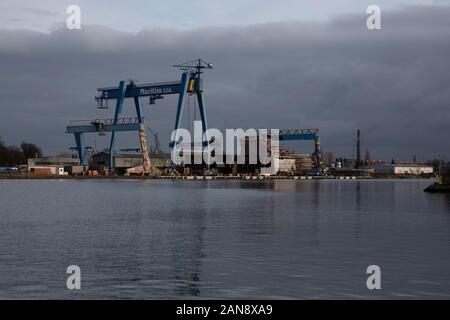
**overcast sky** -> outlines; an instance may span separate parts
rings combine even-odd
[[[68,5],[75,4],[82,8],[83,22],[89,25],[93,24],[111,27],[118,30],[135,32],[155,28],[164,28],[182,30],[214,26],[245,25],[260,23],[287,21],[325,21],[334,18],[338,15],[353,13],[362,14],[370,4],[375,4],[387,10],[401,8],[408,5],[427,4],[448,4],[450,0],[192,0],[188,1],[176,0],[140,0],[122,1],[100,0],[45,0],[41,1],[29,0],[2,0],[0,4],[0,28],[16,29],[23,28],[48,32],[66,20],[65,10]]]
[[[0,2],[0,135],[7,143],[16,144],[24,140],[38,143],[47,154],[65,151],[74,144],[72,136],[63,133],[68,119],[111,118],[113,111],[97,110],[93,98],[98,87],[116,84],[119,80],[133,78],[142,83],[154,81],[177,80],[181,74],[170,65],[201,56],[215,65],[215,69],[208,72],[205,92],[210,127],[222,129],[243,127],[294,128],[316,127],[320,129],[324,149],[346,157],[354,156],[354,135],[357,128],[362,128],[364,150],[369,148],[374,158],[426,159],[442,154],[450,155],[450,1],[375,1],[382,9],[382,31],[368,31],[365,25],[367,5],[375,2],[362,0],[306,1],[291,0],[265,1],[221,1],[215,0],[189,1],[120,1],[47,1],[4,1]],[[175,118],[176,97],[168,97],[144,111],[148,124],[160,133],[161,144],[166,145]],[[66,4],[79,4],[82,11],[82,30],[65,29]],[[120,147],[138,147],[138,140],[127,134],[118,141]],[[100,148],[108,144],[105,138],[91,135],[88,141]],[[302,142],[300,151],[311,152],[314,146]]]

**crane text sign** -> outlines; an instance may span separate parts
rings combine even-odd
[[[140,95],[144,96],[145,95],[153,95],[168,94],[177,93],[170,87],[159,87],[161,88],[156,87],[154,88],[144,89],[140,89]]]

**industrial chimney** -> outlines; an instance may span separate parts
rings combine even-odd
[[[361,152],[360,129],[358,129],[357,132],[356,148],[357,154],[356,163],[355,167],[359,169],[362,163],[361,158]]]

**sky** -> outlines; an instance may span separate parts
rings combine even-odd
[[[429,159],[443,154],[450,158],[450,1],[402,1],[366,0],[302,1],[289,0],[267,1],[243,0],[155,1],[91,1],[16,1],[3,0],[0,4],[0,135],[8,144],[17,144],[24,140],[38,144],[49,154],[65,151],[74,144],[72,136],[64,133],[68,120],[111,118],[114,110],[97,110],[94,99],[96,88],[115,84],[122,79],[135,79],[141,83],[179,79],[181,73],[171,66],[200,56],[216,66],[207,73],[205,96],[210,128],[320,128],[323,151],[331,151],[337,156],[354,157],[355,129],[361,128],[363,151],[369,149],[373,158],[386,159]],[[176,97],[167,97],[153,106],[143,107],[147,123],[158,133],[164,147],[174,125]],[[82,14],[82,30],[68,30],[65,26],[67,4],[79,4]],[[382,11],[382,30],[369,31],[366,27],[366,9],[369,4],[378,4]],[[118,138],[119,147],[138,147],[137,137],[127,133]],[[100,149],[108,144],[107,137],[92,135],[86,140]],[[306,153],[314,151],[311,144],[301,143],[293,146]],[[127,101],[126,108],[131,111],[131,104]]]
[[[204,27],[239,25],[243,26],[251,24],[285,21],[326,21],[340,15],[345,15],[351,13],[364,13],[368,5],[375,4],[386,10],[401,8],[410,5],[448,4],[450,0],[301,0],[193,0],[189,1],[173,0],[135,0],[127,1],[125,6],[124,1],[98,0],[46,0],[38,2],[34,0],[2,0],[0,4],[0,28],[15,29],[28,29],[46,32],[52,30],[65,21],[67,16],[65,10],[68,5],[75,4],[81,8],[84,24],[106,26],[123,31],[136,32],[148,29],[167,29],[186,30]]]

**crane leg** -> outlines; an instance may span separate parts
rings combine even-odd
[[[117,98],[115,114],[114,120],[114,124],[118,124],[117,123],[122,111],[126,88],[125,83],[125,81],[120,81],[119,88],[119,95]],[[114,168],[114,153],[115,135],[115,131],[112,131],[110,144],[109,153],[110,160],[109,167],[109,172],[113,174]]]
[[[75,139],[79,160],[81,165],[87,165],[87,161],[85,149],[83,136],[82,133],[78,132],[76,132],[75,134],[74,132]]]
[[[139,132],[140,143],[143,159],[143,170],[144,174],[150,172],[150,169],[151,165],[148,151],[148,147],[146,133],[144,128],[143,126]]]

